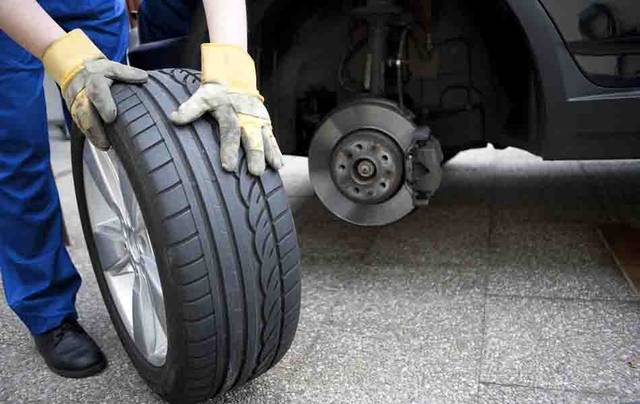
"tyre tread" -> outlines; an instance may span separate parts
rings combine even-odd
[[[230,174],[223,171],[219,163],[218,148],[210,146],[219,139],[211,137],[209,127],[216,124],[210,116],[184,128],[168,124],[166,116],[198,87],[199,75],[181,68],[151,72],[149,82],[141,87],[117,84],[111,89],[119,111],[117,122],[131,147],[128,151],[145,175],[144,188],[152,195],[154,214],[164,230],[164,244],[160,250],[164,253],[177,291],[184,335],[184,356],[187,366],[182,366],[176,384],[147,379],[153,389],[170,401],[201,401],[239,386],[265,372],[281,359],[293,340],[300,312],[300,259],[292,215],[282,183],[275,172],[269,171],[260,179],[252,178],[242,155],[239,171]]]

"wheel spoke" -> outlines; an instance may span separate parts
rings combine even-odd
[[[99,192],[108,206],[117,217],[124,223],[125,211],[123,202],[117,190],[119,186],[119,180],[113,163],[106,152],[102,152],[92,146],[88,146],[90,151],[89,155],[85,154],[85,165]]]
[[[141,211],[132,187],[127,178],[127,174],[124,170],[124,168],[121,163],[115,161],[115,165],[118,171],[118,178],[125,216],[128,220],[128,225],[130,225],[131,229],[135,231],[142,221]]]
[[[125,255],[118,260],[109,267],[103,268],[105,272],[111,272],[113,276],[118,276],[126,274],[132,273],[131,261],[128,255]]]
[[[145,225],[143,220],[141,219],[142,226],[141,224],[136,232],[136,236],[138,239],[142,254],[148,258],[153,260],[155,264],[155,261],[153,258],[154,254],[150,239],[149,238],[148,232]]]
[[[156,263],[154,258],[144,255],[141,258],[142,263],[141,268],[145,278],[147,279],[149,288],[151,301],[157,318],[164,332],[166,333],[166,318],[162,288]]]
[[[162,365],[166,359],[167,345],[167,332],[163,293],[153,249],[151,245],[148,231],[135,193],[122,164],[114,150],[103,152],[97,150],[87,142],[84,151],[85,188],[90,209],[89,215],[99,260],[112,298],[127,331],[142,355],[152,364],[158,366]]]
[[[136,273],[132,293],[133,334],[134,340],[137,346],[144,350],[145,356],[148,357],[154,353],[158,338],[155,315],[151,299],[150,290],[147,280],[140,273]]]
[[[134,233],[138,236],[143,236],[147,231],[147,230],[142,213],[139,207],[136,202],[136,210],[131,213],[132,227]]]
[[[129,255],[126,249],[120,221],[115,218],[96,225],[94,233],[94,238],[97,250],[99,255],[103,270],[118,273],[124,269],[129,262]]]

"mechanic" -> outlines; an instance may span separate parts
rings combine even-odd
[[[142,83],[147,80],[147,72],[125,65],[129,26],[123,0],[1,0],[0,6],[0,267],[7,301],[34,337],[36,347],[51,370],[62,376],[78,378],[97,374],[106,367],[106,359],[97,345],[78,323],[75,302],[81,279],[63,244],[62,219],[59,198],[51,169],[43,81],[44,71],[54,78],[59,85],[74,122],[97,149],[106,150],[111,146],[102,125],[116,120],[117,110],[109,89],[112,82]],[[203,0],[212,43],[202,44],[202,86],[170,117],[178,124],[186,124],[211,111],[220,122],[222,164],[228,171],[237,169],[239,145],[244,146],[250,173],[260,176],[267,163],[277,170],[282,166],[282,157],[272,133],[270,119],[256,86],[256,75],[253,61],[247,52],[246,6],[243,0]]]

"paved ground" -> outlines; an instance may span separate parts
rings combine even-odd
[[[304,170],[304,160],[290,160],[284,178],[295,209],[304,259],[303,311],[299,332],[290,354],[270,373],[221,401],[227,403],[481,403],[508,402],[607,403],[640,400],[640,304],[598,239],[596,224],[613,220],[640,223],[640,162],[608,163],[544,163],[529,154],[515,150],[497,151],[488,149],[464,153],[447,165],[444,185],[433,204],[393,226],[380,229],[360,229],[335,220],[314,200]],[[86,281],[79,297],[79,309],[85,324],[108,354],[111,367],[102,375],[88,381],[67,381],[46,372],[25,331],[5,305],[0,305],[0,402],[157,402],[129,363],[109,322],[84,252],[64,143],[54,142],[54,163],[73,240],[72,254]]]

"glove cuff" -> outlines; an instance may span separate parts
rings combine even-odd
[[[84,63],[90,60],[105,58],[103,54],[89,38],[79,29],[75,29],[50,44],[43,54],[42,61],[45,69],[60,86],[64,94],[70,82],[84,67]]]
[[[257,83],[255,63],[251,57],[245,50],[238,46],[209,43],[201,44],[201,52],[202,64],[201,79],[203,83],[218,83],[223,85],[231,92],[242,93],[262,98],[257,89]]]

